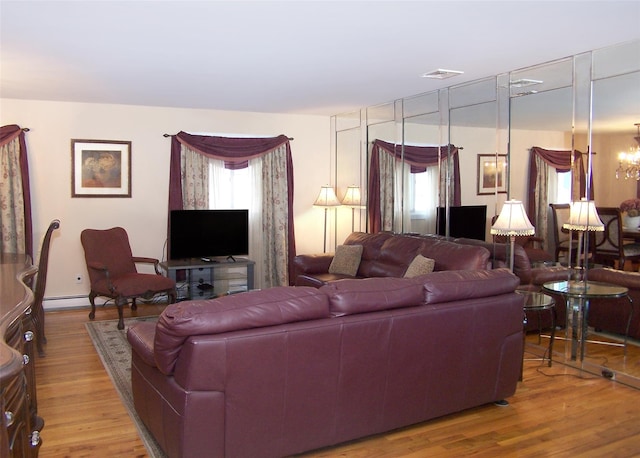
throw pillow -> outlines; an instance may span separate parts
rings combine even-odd
[[[363,250],[363,245],[338,245],[329,269],[329,273],[347,275],[352,276],[356,276],[360,263]]]
[[[413,259],[413,260],[407,269],[404,275],[405,278],[412,278],[421,275],[427,274],[433,272],[435,264],[435,259],[427,258],[419,254]]]

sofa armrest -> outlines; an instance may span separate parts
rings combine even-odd
[[[554,266],[552,267],[541,267],[522,270],[514,269],[514,273],[520,278],[522,285],[535,285],[540,286],[546,282],[567,280],[569,275],[570,269],[566,267],[558,266]]]
[[[138,354],[145,363],[152,367],[156,367],[154,355],[154,345],[156,322],[140,322],[135,324],[128,328],[127,333],[127,339],[132,347],[132,351]]]
[[[324,253],[322,254],[307,254],[297,255],[294,259],[295,276],[305,273],[310,274],[327,273],[334,257],[334,253]]]

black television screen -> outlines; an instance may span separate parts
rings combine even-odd
[[[175,210],[170,212],[169,241],[169,259],[174,260],[192,258],[209,258],[248,255],[249,235],[248,210]]]
[[[476,205],[474,206],[467,206],[449,207],[449,236],[455,238],[470,238],[484,241],[486,236],[486,219],[487,205]],[[446,207],[438,207],[437,212],[437,235],[445,235],[446,231]]]

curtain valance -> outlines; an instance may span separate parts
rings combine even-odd
[[[291,214],[292,216],[293,188],[293,168],[289,138],[284,135],[266,138],[247,138],[194,135],[182,131],[172,137],[170,171],[169,210],[182,209],[182,196],[180,159],[181,145],[184,145],[208,157],[224,161],[227,168],[236,169],[246,167],[250,159],[262,156],[285,144],[287,152],[287,179],[290,184],[289,189],[289,198]]]
[[[457,159],[458,148],[453,145],[437,146],[422,146],[395,144],[377,139],[373,143],[373,150],[376,151],[380,148],[382,148],[397,159],[405,162],[411,165],[411,173],[421,173],[425,171],[426,167],[437,165],[440,158],[443,159],[450,155],[455,155]]]
[[[437,166],[442,159],[442,166],[439,193],[449,193],[443,171],[448,170],[450,174],[450,179],[452,184],[451,205],[456,206],[461,205],[461,194],[459,160],[459,148],[451,144],[442,146],[417,146],[396,144],[377,139],[372,143],[369,171],[368,194],[368,210],[370,230],[374,233],[383,230],[383,207],[388,207],[393,205],[389,199],[394,200],[393,192],[384,191],[386,201],[382,202],[382,189],[392,190],[392,186],[388,182],[382,183],[380,167],[382,162],[380,156],[381,151],[409,164],[411,168],[411,173],[423,173],[427,167]]]
[[[579,174],[579,197],[585,196],[586,188],[586,181],[583,154],[577,150],[572,151],[568,150],[550,150],[534,146],[531,150],[529,172],[528,203],[528,212],[530,218],[535,217],[536,213],[536,201],[535,197],[537,188],[537,175],[538,173],[536,161],[536,157],[538,157],[550,166],[554,168],[561,173],[572,171],[572,167],[575,172]],[[572,199],[575,192],[572,190]],[[591,199],[594,199],[592,194]]]

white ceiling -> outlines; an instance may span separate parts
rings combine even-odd
[[[12,1],[0,0],[0,98],[10,98],[105,103],[282,113],[337,114],[457,84],[623,42],[640,39],[640,0],[628,1],[310,1]],[[422,73],[438,68],[462,70],[464,75],[441,81],[419,78]]]

